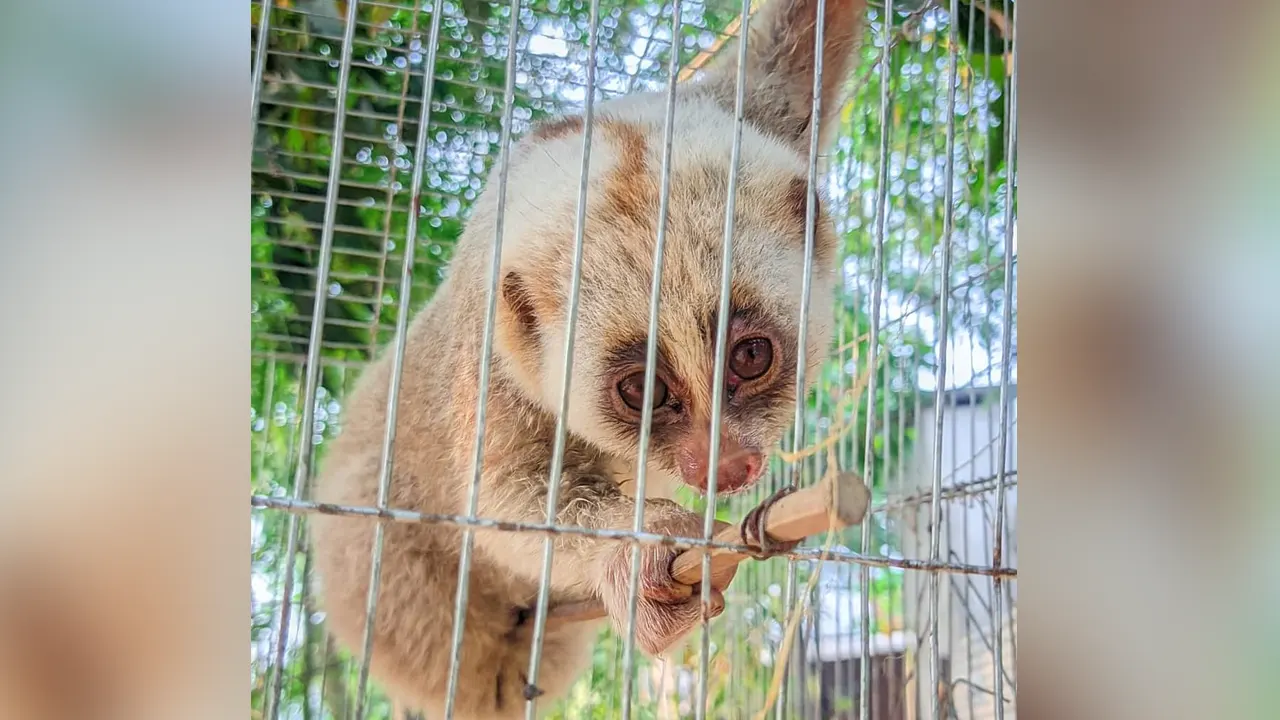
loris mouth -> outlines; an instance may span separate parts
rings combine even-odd
[[[745,493],[754,487],[759,478],[757,477],[744,481],[733,481],[727,482],[724,477],[718,475],[716,486],[716,497],[726,497]],[[702,483],[692,486],[704,497],[707,493],[707,485],[705,477]]]

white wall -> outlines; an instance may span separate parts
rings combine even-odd
[[[980,687],[991,688],[993,628],[991,606],[993,583],[989,576],[943,573],[939,574],[939,653],[952,662],[951,678],[964,677]],[[942,486],[944,490],[995,477],[999,444],[998,388],[978,389],[976,403],[970,401],[968,390],[947,396],[944,406],[942,441]],[[939,540],[941,561],[953,564],[991,566],[996,502],[994,484],[988,483],[989,490],[976,495],[946,500],[942,502],[942,535]],[[916,421],[917,439],[905,476],[896,480],[895,498],[931,493],[934,480],[935,410],[929,403]],[[929,560],[931,507],[927,499],[920,503],[894,511],[891,516],[902,535],[902,551],[906,558]],[[908,572],[904,583],[907,631],[923,637],[928,632],[930,573]],[[959,718],[992,717],[991,697],[961,684],[953,692]],[[1006,489],[1004,565],[1016,568],[1017,486]],[[917,686],[920,710],[926,718],[931,714],[933,694],[928,692],[931,646],[926,640],[919,656],[920,680]],[[1010,388],[1010,419],[1006,473],[1017,471],[1016,388]],[[1013,673],[1008,612],[1005,608],[1005,673]],[[1015,603],[1017,595],[1016,583],[1005,583]]]

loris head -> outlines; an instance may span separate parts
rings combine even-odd
[[[655,393],[650,459],[694,488],[705,491],[712,434],[721,434],[717,492],[728,493],[751,487],[763,472],[766,454],[793,420],[800,358],[802,284],[806,257],[807,178],[814,58],[815,0],[771,0],[750,23],[744,124],[734,214],[732,272],[724,383],[713,389],[721,289],[721,266],[731,158],[737,50],[732,42],[704,78],[678,91],[673,137],[668,218],[661,272]],[[570,431],[613,453],[633,459],[638,451],[659,207],[666,97],[662,92],[625,97],[597,105],[593,129],[569,418]],[[529,396],[552,414],[559,410],[584,129],[583,118],[567,117],[536,127],[512,152],[506,202],[497,333],[499,363]],[[837,250],[835,233],[815,187],[816,208],[809,323],[805,336],[807,378],[813,379],[829,348]],[[840,95],[864,21],[862,0],[826,0],[821,140],[835,134]],[[494,185],[479,202],[471,226],[475,248],[489,245],[497,208]],[[722,422],[712,428],[713,394],[723,393]]]

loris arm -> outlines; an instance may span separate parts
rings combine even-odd
[[[615,481],[598,476],[567,471],[562,476],[555,525],[596,529],[629,530],[634,526],[635,500],[622,494]],[[478,514],[482,517],[519,522],[546,523],[547,476],[495,471],[484,478],[478,504]],[[603,565],[614,554],[628,547],[623,543],[570,533],[553,535],[554,556],[552,587],[561,591],[586,594],[593,593],[601,580]],[[476,546],[490,559],[502,565],[515,576],[535,582],[540,581],[543,540],[525,533],[482,531],[475,534]],[[701,518],[670,500],[651,499],[646,501],[644,523],[646,531],[688,536],[701,536]]]

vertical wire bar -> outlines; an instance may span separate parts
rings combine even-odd
[[[912,389],[913,423],[916,427],[918,440],[923,422],[923,399],[919,382],[921,367],[921,358],[913,356],[911,366],[913,381]],[[913,677],[917,685],[911,703],[917,708],[916,715],[922,715],[920,691],[924,684],[923,655],[920,651],[925,640],[916,630]],[[914,621],[917,628],[928,628],[928,619],[926,615],[922,622],[924,586],[914,589],[913,603]],[[917,530],[923,514],[920,503],[912,501],[911,516],[913,523],[913,550],[917,552],[921,551]],[[930,207],[931,216],[928,224],[931,237],[936,227]],[[904,588],[904,616],[908,598]],[[920,573],[916,572],[913,577],[919,579]],[[911,490],[916,490],[914,481]],[[920,258],[916,258],[919,265]]]
[[[805,649],[801,656],[804,672],[803,689],[804,707],[817,718],[820,696],[814,693],[814,677],[819,671],[821,661],[820,648],[822,628],[819,621],[821,617],[821,606],[817,603],[823,590],[821,574],[823,563],[816,559],[810,564],[811,572],[819,576],[811,593],[806,596],[805,603],[816,609],[811,616],[813,620],[809,624],[809,637],[814,649],[814,660],[809,660],[807,650],[809,643],[804,644]],[[809,424],[808,436],[813,437],[816,445],[821,446],[826,434],[822,427],[821,421],[824,410],[821,389],[820,374],[818,387],[815,393],[815,409]],[[808,471],[807,480],[801,481],[804,486],[815,484],[821,476],[822,461],[826,457],[821,453],[814,453],[807,458]]]
[[[547,523],[553,526],[556,522],[566,443],[566,425],[569,407],[573,365],[573,353],[580,305],[582,265],[591,151],[594,124],[595,68],[599,20],[599,0],[591,0],[590,5],[583,140],[569,295],[566,323],[560,403],[557,418],[556,431],[548,479],[547,508]],[[554,538],[548,535],[544,540],[542,572],[539,587],[527,684],[537,687],[545,631],[547,607],[554,554]],[[526,720],[536,720],[536,694],[529,694],[526,705]]]
[[[979,394],[977,390],[977,345],[970,329],[969,355],[971,378],[969,382],[970,434],[969,483],[975,482],[978,477],[979,440],[977,430]],[[985,278],[990,269],[989,217],[991,202],[989,182],[990,152],[983,152],[983,169],[980,205],[982,212],[983,224],[979,239]],[[964,615],[966,674],[972,682],[974,674],[973,613],[969,610],[972,597],[978,592],[975,584],[966,580],[963,589],[966,611]],[[956,500],[962,510],[964,563],[972,562],[970,550],[970,517],[974,505],[982,501],[971,498],[961,498]],[[981,302],[981,293],[971,286],[966,290],[965,299],[971,321],[974,317],[974,294],[978,293],[984,323],[989,312],[988,304]],[[988,51],[989,32],[983,28],[983,55],[984,77],[988,76],[990,65]],[[969,131],[966,135],[966,164],[973,165],[974,133]],[[974,717],[976,695],[972,685],[966,689],[969,717]],[[971,80],[967,94],[968,106],[973,109],[979,83]],[[970,23],[965,46],[973,53],[975,23]],[[988,347],[985,362],[987,368],[985,388],[991,385],[992,364]],[[987,414],[988,428],[992,427],[989,406]],[[988,458],[993,451],[989,442],[987,446]]]
[[[417,226],[427,146],[429,142],[429,124],[443,0],[434,0],[428,46],[432,51],[427,54],[424,66],[424,87],[411,176],[410,204],[406,219],[405,246],[402,260],[395,339],[392,354],[384,433],[381,449],[382,456],[377,497],[378,508],[386,509],[394,465],[394,447],[397,431],[397,415],[410,311]],[[375,526],[362,653],[357,685],[355,720],[363,720],[365,712],[385,541],[385,523],[380,521]],[[415,15],[421,11],[416,2],[413,11]]]
[[[896,365],[900,383],[897,406],[897,426],[898,452],[896,457],[898,472],[897,488],[905,488],[907,484],[905,443],[906,413],[904,408],[907,383],[906,358],[902,357]],[[894,706],[901,707],[905,699],[906,657],[903,653],[901,672],[897,672],[896,660],[894,662],[896,683],[887,705],[890,717],[897,717]],[[895,611],[898,607],[898,597],[904,600],[905,572],[897,585],[898,589],[896,594],[891,591],[889,605],[890,638],[897,625]],[[904,233],[900,246],[900,270],[905,270],[906,223],[904,221]],[[909,144],[911,136],[908,131],[907,144],[904,148],[904,182],[906,178],[906,167],[905,158],[910,157]],[[904,183],[904,205],[905,207],[907,189],[911,183]],[[902,624],[904,630],[907,625],[905,618],[906,608],[902,607],[904,618]],[[889,529],[890,519],[886,516],[886,530]]]
[[[777,562],[770,562],[770,588],[777,586],[781,580],[781,592],[778,598],[782,605],[782,612],[778,622],[781,633],[776,651],[777,661],[781,661],[781,655],[787,649],[783,641],[786,637],[786,629],[793,606],[792,597],[794,586],[790,579],[794,567],[788,561],[784,561],[783,568],[780,572]],[[775,717],[789,717],[786,713],[787,704],[791,699],[790,686],[794,679],[792,672],[795,661],[789,652],[785,662],[781,662],[783,677],[775,704]],[[796,480],[795,470],[785,461],[779,464],[778,472],[775,476],[771,492]],[[788,453],[798,453],[802,448],[793,440],[796,432],[794,423],[792,429],[792,437],[786,438],[785,445]],[[782,577],[778,579],[779,571]],[[770,682],[773,678],[767,677]]]
[[[965,666],[967,676],[972,680],[974,664],[973,639],[974,625],[970,610],[976,590],[973,583],[966,578],[959,590],[965,609],[963,625],[964,625]],[[970,544],[970,525],[972,509],[975,504],[973,498],[958,498],[951,501],[949,505],[959,505],[962,514],[963,558],[960,562],[971,563]],[[978,443],[976,415],[977,395],[970,390],[970,447],[973,454],[969,462],[971,483],[977,479],[977,469]],[[975,693],[970,685],[966,691],[970,718],[974,716]],[[975,358],[972,351],[971,360]]]
[[[820,576],[815,589],[815,595],[811,601],[816,608],[814,614],[813,631],[815,652],[814,661],[808,665],[816,676],[817,682],[817,690],[812,703],[815,720],[821,720],[822,700],[827,693],[823,685],[823,660],[821,651],[824,634],[831,635],[831,630],[838,630],[838,615],[829,619],[834,628],[828,630],[823,628],[821,597],[829,589]],[[815,394],[815,442],[820,446],[829,441],[833,422],[826,378],[820,373]],[[827,472],[836,472],[837,468],[829,466],[829,459],[827,453],[815,453],[812,458],[811,483],[820,482]],[[815,563],[815,567],[820,569],[821,563]],[[835,642],[838,649],[838,634]]]
[[[918,572],[903,574],[902,606],[905,624],[910,623],[914,629],[913,648],[909,659],[914,661],[914,667],[908,667],[908,658],[904,658],[904,681],[902,691],[903,703],[917,715],[921,715],[921,689],[924,685],[924,657],[921,650],[926,639],[921,630],[927,630],[928,619],[923,614],[924,585],[908,588],[907,580],[917,581],[923,576]],[[905,364],[910,383],[911,417],[917,443],[919,443],[923,420],[923,402],[920,389],[921,355],[914,350]],[[920,180],[919,192],[924,193],[926,160],[932,168],[936,148],[935,138],[923,129],[913,135],[917,142],[917,167]],[[918,532],[922,519],[923,502],[913,501],[902,509],[903,516],[911,518],[911,551],[918,555],[923,553]],[[931,177],[927,201],[928,205],[920,230],[920,237],[933,239],[937,229],[934,208],[936,195],[932,191]],[[903,312],[916,312],[903,317],[903,331],[905,336],[908,322],[916,332],[922,331],[919,313],[923,311],[922,300],[916,307]],[[921,278],[927,263],[918,246],[912,248],[911,264]],[[908,263],[907,247],[905,242],[899,249],[899,261],[905,273]],[[929,91],[927,100],[922,103],[932,107],[936,101],[934,84],[921,89]],[[917,489],[913,470],[910,485],[904,488],[913,495]],[[922,84],[932,82],[927,72],[921,77]],[[934,60],[934,48],[927,51],[926,59]],[[905,479],[908,468],[904,458],[901,464]]]
[[[764,593],[761,597],[765,598],[760,623],[763,637],[770,638],[775,625],[775,609],[772,592],[776,579],[776,563],[765,560],[762,569],[762,575],[756,587]],[[752,502],[757,503],[763,498],[768,496],[784,483],[782,479],[786,463],[781,457],[773,456],[769,462],[769,472],[767,478],[761,483],[765,486],[753,492]],[[761,707],[768,698],[773,673],[777,671],[778,664],[779,646],[773,646],[770,667],[761,669],[759,674],[761,685],[760,689]],[[791,434],[786,432],[779,442],[779,447],[782,452],[791,452]],[[785,622],[778,624],[778,629],[785,630]]]
[[[254,462],[251,479],[261,479],[265,465],[265,459],[270,442],[272,426],[272,411],[274,400],[275,362],[275,355],[267,355],[264,373],[262,410],[260,411],[264,424],[262,435],[261,447]],[[258,669],[261,658],[255,650],[254,670]],[[270,667],[261,668],[266,671],[269,677]],[[263,528],[265,536],[265,520],[263,520]],[[265,542],[258,547],[265,546]]]
[[[849,358],[847,364],[841,356],[841,380],[851,377],[850,368],[856,372],[860,344],[859,319],[860,315],[859,276],[855,271],[852,278],[852,288],[842,287],[842,291],[850,292],[849,305],[852,309],[849,320],[852,328],[852,337],[845,336],[840,347],[849,344]],[[851,408],[847,408],[845,412],[848,417],[847,426],[841,437],[842,467],[852,467],[855,461],[854,440],[859,399],[854,396]],[[840,182],[842,189],[851,194],[854,159],[851,153],[846,158]],[[855,617],[857,602],[853,587],[854,573],[847,574],[846,593],[850,618]],[[854,666],[850,660],[841,673],[847,694],[852,695],[854,688]],[[841,271],[842,286],[849,284],[848,274],[842,264]],[[841,397],[843,403],[851,399],[846,396],[847,391],[852,389],[851,383],[847,388],[842,386]],[[853,631],[851,627],[851,645]],[[846,212],[849,206],[845,203]]]
[[[265,465],[266,452],[270,442],[272,424],[276,369],[276,359],[274,354],[267,356],[264,372],[264,379],[263,400],[261,414],[264,424],[262,435],[262,447],[256,460],[253,472],[253,478],[260,478]]]
[[[347,718],[354,709],[347,685],[351,678],[352,659],[349,654],[346,658],[337,656],[338,649],[334,642],[332,634],[328,632],[326,627],[326,656],[332,653],[334,657],[333,661],[338,667],[337,672],[343,683],[339,689],[342,693],[342,702],[341,713],[338,717]],[[341,378],[339,384],[341,388],[341,396],[344,400],[351,396],[352,389],[359,373],[349,372],[349,366],[344,365],[339,367]],[[321,702],[323,706],[323,694]]]
[[[660,194],[653,264],[653,274],[649,305],[643,404],[637,463],[635,492],[636,504],[632,530],[637,533],[643,531],[645,499],[647,492],[647,471],[653,414],[653,399],[657,357],[661,282],[665,250],[671,181],[671,162],[675,120],[676,88],[680,65],[679,36],[681,17],[681,0],[673,0],[671,36],[673,40],[669,61],[666,112],[664,121],[663,150],[660,173]],[[634,658],[635,628],[638,600],[641,549],[637,543],[632,543],[629,594],[623,655],[621,719],[630,720],[635,668]]]
[[[744,120],[748,30],[752,0],[741,0],[740,40],[736,71],[735,109],[723,237],[721,277],[715,360],[713,375],[709,457],[703,532],[706,539],[710,539],[714,532],[715,511],[723,404],[729,318],[730,314],[734,219]],[[711,583],[705,581],[701,586],[702,617],[700,639],[699,674],[695,712],[696,720],[705,720],[706,712],[710,642],[706,612],[711,600]],[[711,554],[705,552],[702,557],[702,577],[711,578]]]
[[[928,587],[927,582],[921,582],[920,587],[916,588],[913,600],[917,627],[923,628],[925,633],[916,639],[914,678],[916,685],[912,702],[916,708],[917,715],[924,716],[924,701],[937,696],[926,693],[926,654],[921,651],[930,634],[931,623],[925,598]],[[927,237],[936,242],[939,229],[935,210],[939,194],[936,190],[936,162],[938,151],[936,133],[930,132],[927,143],[923,135],[919,138],[922,155],[927,147],[929,173],[929,211],[927,217]],[[924,427],[924,399],[920,384],[923,357],[913,356],[912,368],[914,376],[912,389],[913,413],[917,427],[917,439]],[[917,248],[915,260],[916,270],[922,275],[932,262],[932,255],[925,257]],[[926,520],[923,503],[913,503],[913,519],[917,526]],[[929,106],[935,106],[937,101],[938,74],[933,72]],[[930,57],[936,67],[937,44],[930,49]],[[918,315],[914,321],[917,330],[923,332],[923,323]],[[914,550],[922,553],[927,549],[916,539]],[[922,190],[925,164],[922,158],[921,165]],[[916,572],[916,579],[924,578],[922,574]],[[921,301],[921,313],[924,308]]]
[[[259,104],[269,42],[271,12],[274,5],[274,0],[260,0],[260,14],[251,83],[251,136],[256,133],[260,107]]]
[[[942,517],[940,500],[943,474],[943,442],[948,354],[951,253],[951,244],[954,227],[954,160],[956,125],[955,110],[957,95],[956,89],[958,68],[958,35],[956,21],[958,14],[958,0],[950,0],[948,23],[948,75],[943,210],[943,236],[941,240],[940,294],[937,326],[938,338],[936,387],[934,400],[933,477],[930,534],[930,560],[935,563],[939,562]],[[939,570],[930,571],[930,610],[931,626],[930,649],[930,683],[935,720],[941,720],[943,711],[939,688],[941,669],[939,653]]]
[[[979,397],[977,390],[977,346],[972,325],[964,327],[968,347],[969,377],[964,383],[967,398],[969,438],[969,457],[962,460],[959,453],[960,429],[957,422],[952,422],[950,428],[953,464],[949,475],[952,487],[960,485],[960,461],[968,465],[970,480],[976,479],[979,450],[977,435],[977,404]],[[973,648],[975,632],[986,637],[971,608],[979,600],[977,587],[968,579],[952,575],[948,578],[949,586],[948,599],[962,607],[961,619],[962,637],[959,641],[964,651],[963,677],[973,683]],[[961,536],[959,556],[951,549],[952,543],[948,537],[948,557],[954,557],[957,562],[971,563],[972,553],[970,529],[972,498],[958,497],[946,501],[944,527],[953,528],[952,512],[960,513]],[[971,80],[965,94],[966,105],[970,108],[964,127],[962,156],[965,164],[963,171],[967,174],[973,165],[973,127],[969,120],[974,115],[973,111],[976,83]],[[956,655],[960,652],[954,632],[949,632],[949,646],[952,657],[948,697],[953,706],[958,676]],[[964,314],[971,324],[975,316],[973,311],[972,284],[967,281],[963,299]],[[972,685],[965,685],[965,692],[970,718],[974,713],[975,693]],[[961,190],[964,200],[971,209],[975,205],[969,183],[965,182]],[[966,32],[965,47],[973,52],[975,24],[971,22]],[[960,405],[959,383],[955,393],[949,396],[953,413]],[[949,608],[949,631],[956,615],[955,611]],[[964,238],[967,247],[973,230],[971,225]]]
[[[476,517],[483,466],[487,408],[492,366],[491,359],[495,325],[503,239],[505,227],[506,197],[510,165],[509,161],[515,100],[516,50],[518,40],[520,0],[510,0],[510,14],[501,137],[499,178],[494,237],[491,252],[491,260],[485,322],[482,334],[476,414],[476,430],[466,514],[470,518]],[[469,579],[474,548],[474,529],[468,526],[463,531],[450,651],[450,670],[446,693],[445,720],[452,720],[456,696],[469,587]]]
[[[882,413],[882,444],[884,457],[883,470],[884,485],[889,486],[891,478],[891,446],[892,424],[889,398],[892,387],[892,380],[890,376],[891,364],[887,361],[883,367],[883,392],[885,396]],[[879,675],[886,679],[885,687],[891,693],[892,687],[888,680],[888,668],[892,665],[893,647],[892,597],[891,591],[886,599],[886,613],[887,627],[882,633],[888,640],[887,647],[884,653],[878,656]],[[891,568],[882,568],[876,572],[887,581],[892,575]],[[887,527],[887,511],[882,516],[882,528]],[[886,536],[880,544],[881,548],[889,548]],[[877,624],[879,619],[878,606],[875,608]],[[884,549],[878,549],[881,555],[888,554]],[[889,587],[890,583],[886,582],[882,586]],[[886,707],[890,699],[886,699]]]
[[[878,184],[876,198],[876,221],[869,312],[867,407],[862,475],[870,493],[874,487],[874,447],[877,377],[876,367],[879,359],[879,342],[885,238],[888,221],[887,205],[889,178],[888,156],[890,143],[891,51],[893,44],[893,0],[886,0],[882,22],[881,86],[879,117],[880,131]],[[863,565],[859,569],[860,599],[862,606],[860,617],[860,720],[869,720],[871,709],[871,617],[872,607],[869,566]],[[870,555],[872,520],[870,515],[861,525],[861,551]]]
[[[844,401],[847,374],[844,353],[844,348],[847,342],[845,328],[846,319],[843,300],[841,297],[837,314],[837,331],[836,336],[837,348],[835,360],[839,371],[836,378],[836,399],[832,406],[832,426],[833,431],[843,419],[839,417],[841,405]],[[837,665],[833,680],[833,702],[837,702],[845,697],[851,690],[845,682],[844,674]],[[847,467],[848,463],[840,446],[847,434],[842,432],[842,436],[835,439],[837,460],[842,467]],[[851,587],[846,587],[847,597],[852,597]],[[849,628],[850,646],[852,643],[852,628]],[[839,607],[837,605],[835,616],[840,619]],[[843,639],[843,627],[837,638]],[[838,471],[839,467],[831,470]],[[845,585],[851,585],[850,581]]]
[[[349,87],[354,38],[359,0],[349,0],[339,70],[332,148],[316,277],[315,296],[307,352],[298,462],[292,490],[293,500],[304,499],[313,460],[315,400],[320,380],[320,364],[339,191],[340,187],[346,116],[345,98]],[[287,649],[294,578],[293,570],[298,541],[299,515],[289,514],[284,562],[284,585],[282,594],[279,633],[276,639],[273,668],[264,719],[276,720],[282,687],[284,658]]]
[[[1013,252],[1012,243],[1015,219],[1014,211],[1017,115],[1016,110],[1018,44],[1016,40],[1011,52],[1010,91],[1007,100],[1009,118],[1006,157],[1006,202],[1004,224],[1004,305],[1002,323],[1001,372],[999,398],[999,450],[996,474],[997,503],[993,544],[992,566],[999,569],[1003,563],[1003,535],[1005,527],[1006,491],[1005,473],[1007,468],[1009,417],[1009,394],[1011,362],[1013,291]],[[996,575],[992,577],[994,595],[992,603],[994,630],[993,647],[995,710],[997,720],[1004,719],[1003,636],[1002,578]],[[1010,37],[1015,33],[1017,6],[1009,19]]]
[[[822,112],[822,83],[825,37],[826,0],[819,0],[815,9],[813,81],[811,91],[809,152],[808,150],[804,266],[802,275],[796,367],[796,403],[793,431],[793,452],[799,452],[804,446],[804,432],[806,423],[807,337],[816,234],[818,181],[817,166],[819,156]],[[794,606],[797,568],[788,560],[784,591],[784,616],[789,618]],[[781,686],[777,712],[780,717],[786,702],[786,682]],[[710,571],[709,556],[704,556],[704,573]],[[797,664],[803,667],[806,661],[802,651]],[[815,563],[811,571],[818,572],[820,563]],[[743,31],[745,48],[746,25],[744,20]]]
[[[1011,658],[1010,667],[1010,682],[1014,691],[1013,700],[1016,704],[1017,664],[1017,635],[1016,628],[1011,626],[1010,639]],[[1016,22],[1016,8],[1011,12],[1010,0],[1002,0],[1002,11],[1008,22],[1009,31],[1007,41],[1012,43]],[[1007,126],[1011,139],[1016,126],[1014,97],[1011,96],[1006,104],[1007,108]],[[1014,609],[1013,582],[1003,582],[1006,600],[1011,616]],[[1009,73],[1011,94],[1016,81],[1016,55],[1010,47],[1010,64]],[[1014,169],[1014,163],[1006,153],[1006,163],[1007,175]],[[1016,414],[1012,410],[1008,427],[1012,428],[1017,422]],[[1006,527],[1007,541],[1012,542],[1012,534],[1017,530]],[[1011,253],[1013,243],[1011,236],[1006,243],[1007,251]],[[998,480],[1001,484],[1006,483],[1006,477],[1000,476]],[[1006,277],[1012,270],[1012,264],[1006,272]],[[1016,255],[1010,262],[1016,262]]]
[[[898,479],[896,485],[901,491],[914,493],[915,487],[908,488],[906,441],[906,398],[909,386],[914,400],[913,422],[917,422],[919,400],[914,353],[900,357],[896,364],[901,384],[897,394],[898,445],[897,460]],[[907,268],[906,248],[909,241],[909,223],[906,217],[907,199],[910,192],[909,163],[913,157],[913,139],[916,145],[914,152],[920,153],[924,145],[919,133],[910,132],[912,115],[919,109],[912,101],[905,112],[906,132],[903,149],[902,174],[903,183],[902,206],[904,213],[903,231],[897,250],[897,271],[905,275]],[[904,646],[901,672],[894,677],[898,682],[887,704],[890,717],[896,717],[895,705],[900,709],[906,703],[908,667]],[[890,595],[889,612],[890,627],[894,628],[894,608],[902,610],[902,628],[908,627],[906,601],[906,572],[898,582],[898,602],[894,602],[894,595]],[[897,322],[898,332],[906,339],[909,308],[904,303]],[[919,513],[915,506],[904,506],[896,511],[900,518],[908,512]],[[891,516],[887,512],[884,520],[886,532],[890,530]],[[908,92],[907,97],[914,99],[920,93]],[[923,167],[917,158],[917,168]],[[905,84],[911,81],[901,79]]]
[[[298,676],[302,686],[302,710],[303,720],[311,720],[310,689],[314,670],[312,650],[312,630],[309,612],[309,592],[312,586],[311,580],[314,573],[311,541],[309,532],[303,532],[300,541],[300,548],[304,558],[302,573],[303,582],[300,593],[299,606],[302,612],[298,619],[300,643],[302,650],[302,661]]]

